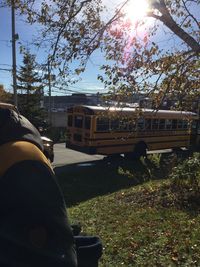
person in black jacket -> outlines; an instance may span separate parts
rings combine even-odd
[[[13,110],[0,108],[0,266],[31,267],[52,267],[77,267],[77,261],[76,251],[73,234],[67,216],[65,202],[59,187],[56,181],[54,173],[48,161],[43,153],[43,147],[39,132],[35,128],[27,119]]]

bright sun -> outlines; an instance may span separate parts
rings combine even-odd
[[[124,10],[126,14],[126,17],[131,20],[132,23],[135,23],[144,18],[147,13],[149,8],[147,0],[130,0],[128,5],[127,5],[125,10]]]

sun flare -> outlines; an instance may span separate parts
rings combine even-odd
[[[133,23],[135,23],[143,19],[146,15],[148,11],[149,7],[147,0],[130,0],[124,11],[125,11],[126,17]]]

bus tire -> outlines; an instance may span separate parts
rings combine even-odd
[[[132,160],[134,157],[134,153],[132,152],[128,152],[130,153],[124,153],[124,158],[127,160]]]
[[[103,158],[103,162],[109,165],[117,165],[122,161],[123,157],[119,154],[112,154],[114,155],[109,155]]]
[[[141,157],[147,157],[147,146],[145,142],[142,141],[136,144],[133,152],[134,156],[135,159],[139,159]]]

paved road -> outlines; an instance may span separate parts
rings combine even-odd
[[[57,167],[76,163],[89,162],[98,160],[103,159],[104,156],[98,155],[90,155],[65,148],[65,143],[61,143],[59,144],[55,144],[54,147],[54,158],[53,167]]]
[[[57,167],[65,166],[67,167],[69,165],[74,164],[91,162],[101,160],[105,157],[101,155],[90,155],[73,150],[65,148],[65,143],[54,144],[54,160],[53,164],[52,164],[54,168]],[[148,154],[157,153],[170,153],[171,151],[171,149],[164,149],[166,150],[148,151]]]

